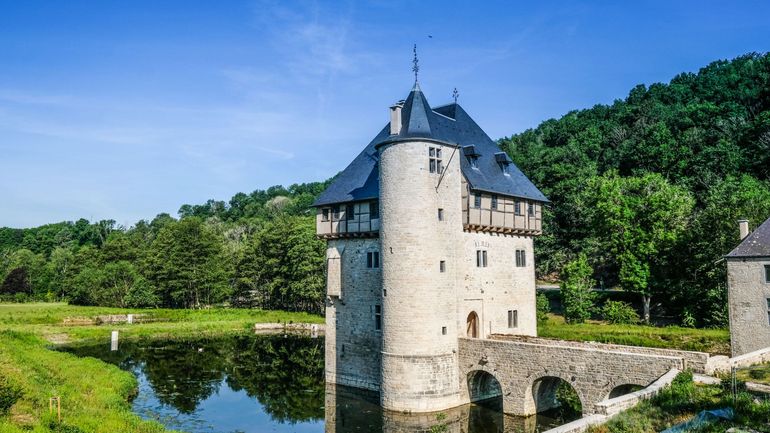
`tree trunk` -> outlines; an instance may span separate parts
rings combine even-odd
[[[649,295],[642,295],[643,305],[643,319],[644,323],[649,324],[650,324],[650,310],[651,296]]]

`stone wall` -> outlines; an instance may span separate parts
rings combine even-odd
[[[380,251],[379,239],[350,239],[330,240],[327,248],[341,251],[341,264],[342,276],[340,297],[334,296],[327,297],[326,310],[325,369],[327,382],[379,391],[380,376],[381,330],[375,329],[375,307],[382,304],[381,291],[381,269],[367,267],[367,252]]]
[[[511,335],[493,335],[489,337],[497,340],[527,342],[525,343],[545,344],[553,346],[572,347],[578,348],[608,350],[610,351],[673,357],[682,358],[684,362],[684,369],[690,369],[695,373],[706,373],[706,367],[712,357],[707,353],[701,352],[685,351],[670,349],[656,348],[610,344],[591,342],[584,342],[559,340],[535,337],[531,337]]]
[[[502,386],[504,411],[517,415],[531,415],[543,409],[537,407],[537,396],[533,396],[533,387],[544,380],[560,379],[573,387],[580,398],[585,414],[595,413],[595,404],[606,399],[614,388],[629,384],[647,386],[672,369],[682,369],[685,361],[680,357],[645,354],[586,347],[582,348],[566,346],[508,341],[460,338],[459,342],[460,382],[464,387],[464,398],[469,399],[467,378],[473,371],[482,370],[493,375]]]
[[[765,282],[764,265],[770,265],[770,258],[758,259],[745,259],[727,259],[728,297],[732,355],[736,356],[752,352],[770,346],[770,321],[768,299],[770,299],[770,283]]]

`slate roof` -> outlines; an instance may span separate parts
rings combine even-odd
[[[495,156],[502,151],[496,144],[457,103],[431,108],[419,87],[416,83],[402,107],[402,127],[399,135],[390,135],[390,127],[388,123],[380,132],[352,162],[338,175],[327,189],[318,197],[313,206],[320,206],[337,203],[375,199],[379,197],[377,146],[384,143],[419,138],[429,139],[460,147],[473,146],[474,153],[478,154],[476,168],[472,167],[469,157],[461,148],[454,157],[460,160],[462,172],[473,190],[481,191],[545,202],[549,201],[512,162],[507,163],[508,175],[504,174],[500,161],[501,156]]]
[[[770,257],[770,218],[769,218],[751,233],[732,251],[725,257],[729,259],[734,258],[759,257]]]

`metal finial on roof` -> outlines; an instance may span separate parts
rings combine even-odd
[[[416,44],[414,44],[413,51],[414,54],[412,71],[414,72],[415,78],[415,82],[416,84],[418,80],[419,66],[419,62],[417,54],[417,48]]]
[[[454,100],[454,102],[456,105],[459,97],[459,92],[457,88],[455,87],[452,93],[452,96]]]

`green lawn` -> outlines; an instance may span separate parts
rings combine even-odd
[[[540,337],[579,341],[587,341],[649,347],[655,347],[707,352],[713,354],[719,354],[730,355],[730,344],[729,331],[725,329],[707,329],[685,328],[675,326],[661,327],[638,325],[613,325],[593,320],[583,324],[566,324],[561,316],[551,314],[548,321],[538,325],[538,333]]]
[[[107,344],[112,330],[120,330],[121,339],[154,338],[179,338],[204,335],[221,335],[247,332],[256,323],[285,322],[323,323],[323,317],[308,314],[273,311],[222,309],[196,310],[123,310],[114,308],[80,307],[58,304],[0,304],[0,432],[61,432],[76,433],[85,432],[112,433],[125,432],[148,433],[165,431],[160,424],[142,420],[130,411],[129,399],[136,390],[136,380],[131,374],[96,359],[84,358],[47,349],[53,343],[73,343],[101,338]],[[150,323],[110,325],[65,325],[65,319],[78,318],[91,319],[101,315],[126,313],[149,314],[155,321]],[[63,424],[58,426],[55,417],[48,414],[49,399],[53,396],[61,396]]]

